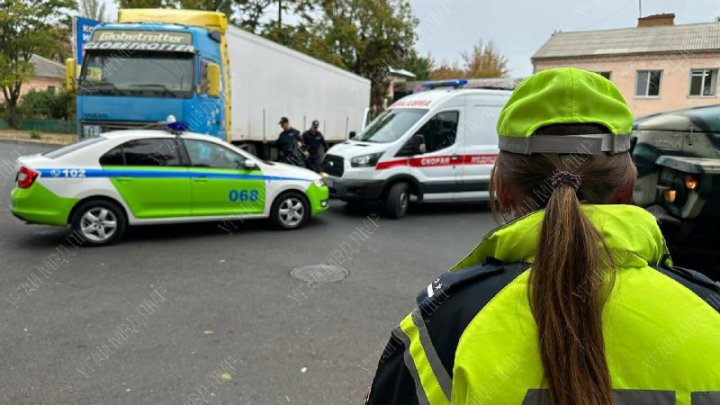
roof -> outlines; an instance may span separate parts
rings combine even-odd
[[[720,52],[720,22],[691,24],[625,28],[621,29],[554,33],[537,52],[533,55],[532,59],[590,56],[653,53],[686,53],[716,51]]]
[[[483,89],[460,89],[442,88],[415,93],[405,96],[391,105],[390,108],[423,108],[427,109],[432,108],[450,99],[460,96],[469,94],[478,95],[482,95],[490,97],[501,97],[503,105],[511,95],[511,91],[505,90]]]
[[[404,77],[409,78],[415,78],[416,76],[415,74],[407,70],[403,69],[399,69],[391,67],[390,66],[389,71],[390,73],[395,75]]]
[[[37,77],[46,77],[64,79],[65,77],[65,66],[61,64],[43,57],[34,53],[30,58],[30,62],[34,65],[34,75]]]

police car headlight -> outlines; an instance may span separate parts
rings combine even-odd
[[[325,185],[327,185],[326,184],[323,178],[318,178],[320,179],[313,180],[313,184],[317,186],[317,187],[321,187]]]
[[[351,167],[372,167],[376,165],[383,153],[379,153],[359,156],[351,158]]]

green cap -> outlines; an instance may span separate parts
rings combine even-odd
[[[632,113],[621,93],[613,83],[600,75],[585,70],[574,68],[558,68],[541,71],[527,78],[518,85],[500,114],[497,126],[497,131],[500,137],[500,150],[516,153],[528,154],[537,153],[577,153],[581,154],[618,153],[628,151],[631,143],[629,135],[633,122]],[[532,136],[539,128],[554,124],[582,124],[585,123],[598,124],[608,128],[611,134],[572,135],[556,136],[550,135]]]

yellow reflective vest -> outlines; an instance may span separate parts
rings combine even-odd
[[[509,223],[493,231],[464,259],[429,285],[418,295],[417,306],[395,329],[383,354],[366,402],[371,405],[410,404],[426,405],[549,404],[549,391],[545,382],[537,338],[537,327],[528,303],[528,278],[535,257],[544,211],[539,211]],[[627,205],[587,205],[582,208],[604,236],[616,259],[617,266],[615,284],[603,311],[603,332],[616,405],[699,405],[720,404],[720,286],[698,272],[673,267],[662,235],[653,216],[640,208]]]

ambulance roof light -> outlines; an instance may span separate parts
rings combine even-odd
[[[465,86],[469,81],[465,79],[457,79],[455,80],[444,81],[434,82],[429,82],[423,83],[422,87],[429,90],[445,87],[459,88]]]

